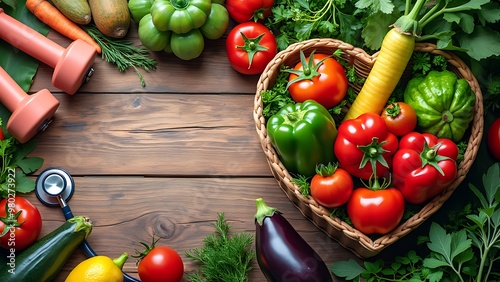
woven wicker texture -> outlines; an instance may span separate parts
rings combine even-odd
[[[312,39],[291,45],[286,49],[278,53],[273,60],[269,63],[258,81],[254,103],[254,120],[261,144],[271,170],[280,187],[288,197],[306,217],[312,220],[314,224],[345,247],[351,250],[358,256],[362,258],[372,257],[416,228],[439,209],[464,179],[476,157],[483,134],[483,104],[481,91],[477,81],[465,63],[456,55],[438,50],[434,44],[416,43],[415,52],[426,52],[444,56],[448,61],[449,69],[462,78],[466,79],[476,95],[476,100],[474,118],[471,123],[467,149],[464,156],[464,160],[459,164],[457,177],[451,185],[442,193],[424,205],[420,211],[400,225],[394,230],[374,240],[338,218],[330,215],[330,211],[317,203],[311,196],[305,197],[299,192],[299,187],[292,183],[292,178],[280,160],[268,137],[266,127],[266,121],[262,114],[263,104],[260,94],[271,87],[275,82],[281,65],[293,66],[300,61],[300,49],[308,56],[314,49],[316,53],[324,52],[331,53],[340,48],[344,53],[341,58],[353,65],[358,76],[366,77],[370,71],[378,54],[370,56],[361,49],[334,39]],[[350,85],[358,92],[360,85]]]

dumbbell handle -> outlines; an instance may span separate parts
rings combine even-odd
[[[57,64],[65,49],[65,48],[50,40],[35,30],[6,14],[2,8],[0,8],[0,38],[17,48],[31,56],[54,68]]]
[[[11,111],[11,112],[15,110],[19,104],[27,95],[24,91],[8,74],[4,69],[0,67],[0,102],[5,105],[5,107]]]

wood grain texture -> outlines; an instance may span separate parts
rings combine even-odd
[[[213,224],[219,212],[224,212],[234,231],[254,233],[255,199],[261,197],[270,205],[279,209],[296,229],[329,265],[333,262],[356,257],[316,227],[300,213],[280,189],[271,173],[261,148],[252,117],[253,101],[258,76],[241,76],[229,66],[223,39],[208,42],[201,57],[191,61],[183,61],[165,53],[151,54],[159,63],[155,72],[142,72],[147,84],[146,88],[141,87],[137,76],[133,71],[119,72],[116,67],[97,58],[94,65],[95,72],[90,81],[74,95],[67,95],[54,88],[51,83],[52,69],[41,64],[30,92],[46,88],[53,92],[61,104],[49,128],[35,137],[37,147],[31,155],[45,158],[44,166],[32,178],[48,167],[63,167],[75,177],[76,191],[69,203],[75,215],[88,215],[95,225],[88,241],[98,254],[117,257],[124,251],[134,255],[134,250],[141,248],[139,241],[150,242],[153,233],[163,238],[159,242],[177,250],[184,260],[186,273],[194,272],[198,265],[185,257],[186,250],[203,247],[203,238],[214,231]],[[33,193],[27,196],[41,211],[43,219],[42,237],[64,222],[59,208],[42,206]],[[78,249],[64,267],[56,281],[63,281],[73,267],[86,258]],[[265,281],[255,259],[249,281]],[[123,269],[132,276],[138,278],[135,259],[130,258]],[[63,46],[68,46],[69,41],[52,31],[48,37]],[[139,45],[136,28],[133,24],[127,38]]]

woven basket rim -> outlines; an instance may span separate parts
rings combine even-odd
[[[263,104],[260,93],[273,84],[282,64],[289,63],[291,59],[297,62],[299,50],[303,50],[306,54],[312,50],[324,48],[333,50],[341,49],[348,61],[371,67],[376,59],[378,52],[369,56],[364,50],[336,39],[326,38],[317,38],[292,44],[277,54],[266,67],[258,80],[255,98],[253,115],[256,128],[262,148],[265,154],[271,170],[281,188],[292,202],[298,207],[301,212],[323,231],[360,257],[365,258],[375,255],[413,230],[438,210],[464,179],[475,159],[482,139],[484,122],[483,117],[483,101],[481,90],[476,79],[466,64],[455,54],[439,50],[436,45],[429,43],[416,43],[415,52],[426,52],[444,56],[457,74],[467,80],[476,96],[475,111],[474,117],[470,125],[470,135],[466,152],[463,159],[457,168],[457,177],[447,189],[424,205],[421,210],[389,233],[381,236],[374,240],[335,216],[331,216],[329,210],[317,203],[310,195],[306,197],[299,192],[299,187],[291,181],[291,176],[281,162],[268,137],[266,127],[266,121],[262,114]],[[331,233],[326,231],[332,229]],[[339,234],[333,236],[334,232]]]

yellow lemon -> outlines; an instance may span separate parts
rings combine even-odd
[[[128,253],[123,253],[120,257],[114,260],[108,257],[104,256],[96,256],[85,260],[78,264],[70,273],[64,282],[123,282],[124,278],[123,277],[122,269],[123,265],[128,258]]]

